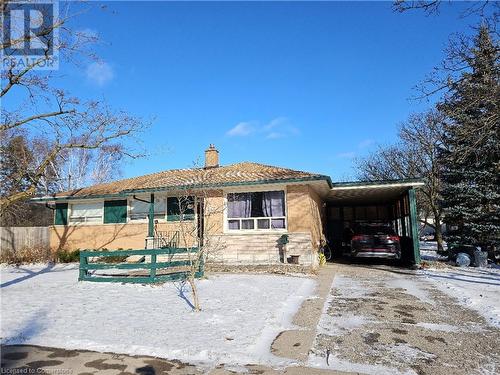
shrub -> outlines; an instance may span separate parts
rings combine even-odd
[[[27,247],[17,250],[2,250],[0,253],[0,263],[16,264],[31,263],[36,263],[40,262],[44,263],[48,262],[53,261],[52,253],[49,247]]]
[[[99,257],[97,261],[99,262],[106,263],[122,263],[126,261],[127,256],[107,256],[103,257]],[[109,250],[105,248],[104,248],[99,251],[101,251],[108,252]],[[121,248],[117,249],[120,250],[124,250]]]
[[[63,249],[57,251],[56,256],[56,260],[61,263],[66,263],[77,262],[79,261],[80,251],[79,249],[71,251]]]

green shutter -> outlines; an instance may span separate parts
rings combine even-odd
[[[110,201],[104,201],[104,223],[126,223],[127,219],[127,200],[114,200]]]
[[[180,214],[179,201],[177,197],[168,197],[167,200],[167,221],[179,221],[180,219]]]
[[[55,225],[67,225],[68,223],[68,203],[56,203],[55,214],[55,219],[54,221]]]
[[[179,199],[176,197],[167,197],[167,221],[179,221],[181,212],[179,205]],[[195,216],[194,212],[194,197],[190,196],[183,199],[183,205],[192,204],[193,208],[187,208],[183,209],[183,220],[194,220]]]

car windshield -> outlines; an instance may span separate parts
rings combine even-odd
[[[361,225],[363,226],[359,226],[357,230],[357,234],[374,235],[395,235],[394,231],[391,227],[382,225]]]

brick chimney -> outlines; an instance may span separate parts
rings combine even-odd
[[[214,144],[210,144],[209,148],[205,151],[205,168],[212,168],[219,167],[219,153],[217,149],[215,148]]]

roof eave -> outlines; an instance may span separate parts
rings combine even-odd
[[[332,182],[329,176],[322,175],[297,178],[281,179],[274,179],[238,182],[222,183],[200,184],[194,184],[171,186],[136,189],[126,189],[118,193],[110,194],[103,194],[80,196],[73,196],[69,195],[65,196],[47,196],[34,198],[30,199],[35,202],[45,202],[58,201],[75,200],[107,198],[123,198],[134,194],[143,193],[149,193],[184,190],[208,188],[214,189],[234,186],[257,185],[309,182],[324,180],[331,189],[332,185]]]
[[[331,187],[332,190],[359,188],[361,189],[364,188],[385,187],[396,186],[402,186],[418,188],[425,185],[425,181],[421,178],[414,178],[412,179],[400,179],[386,180],[364,181],[359,181],[345,182],[333,183]]]

